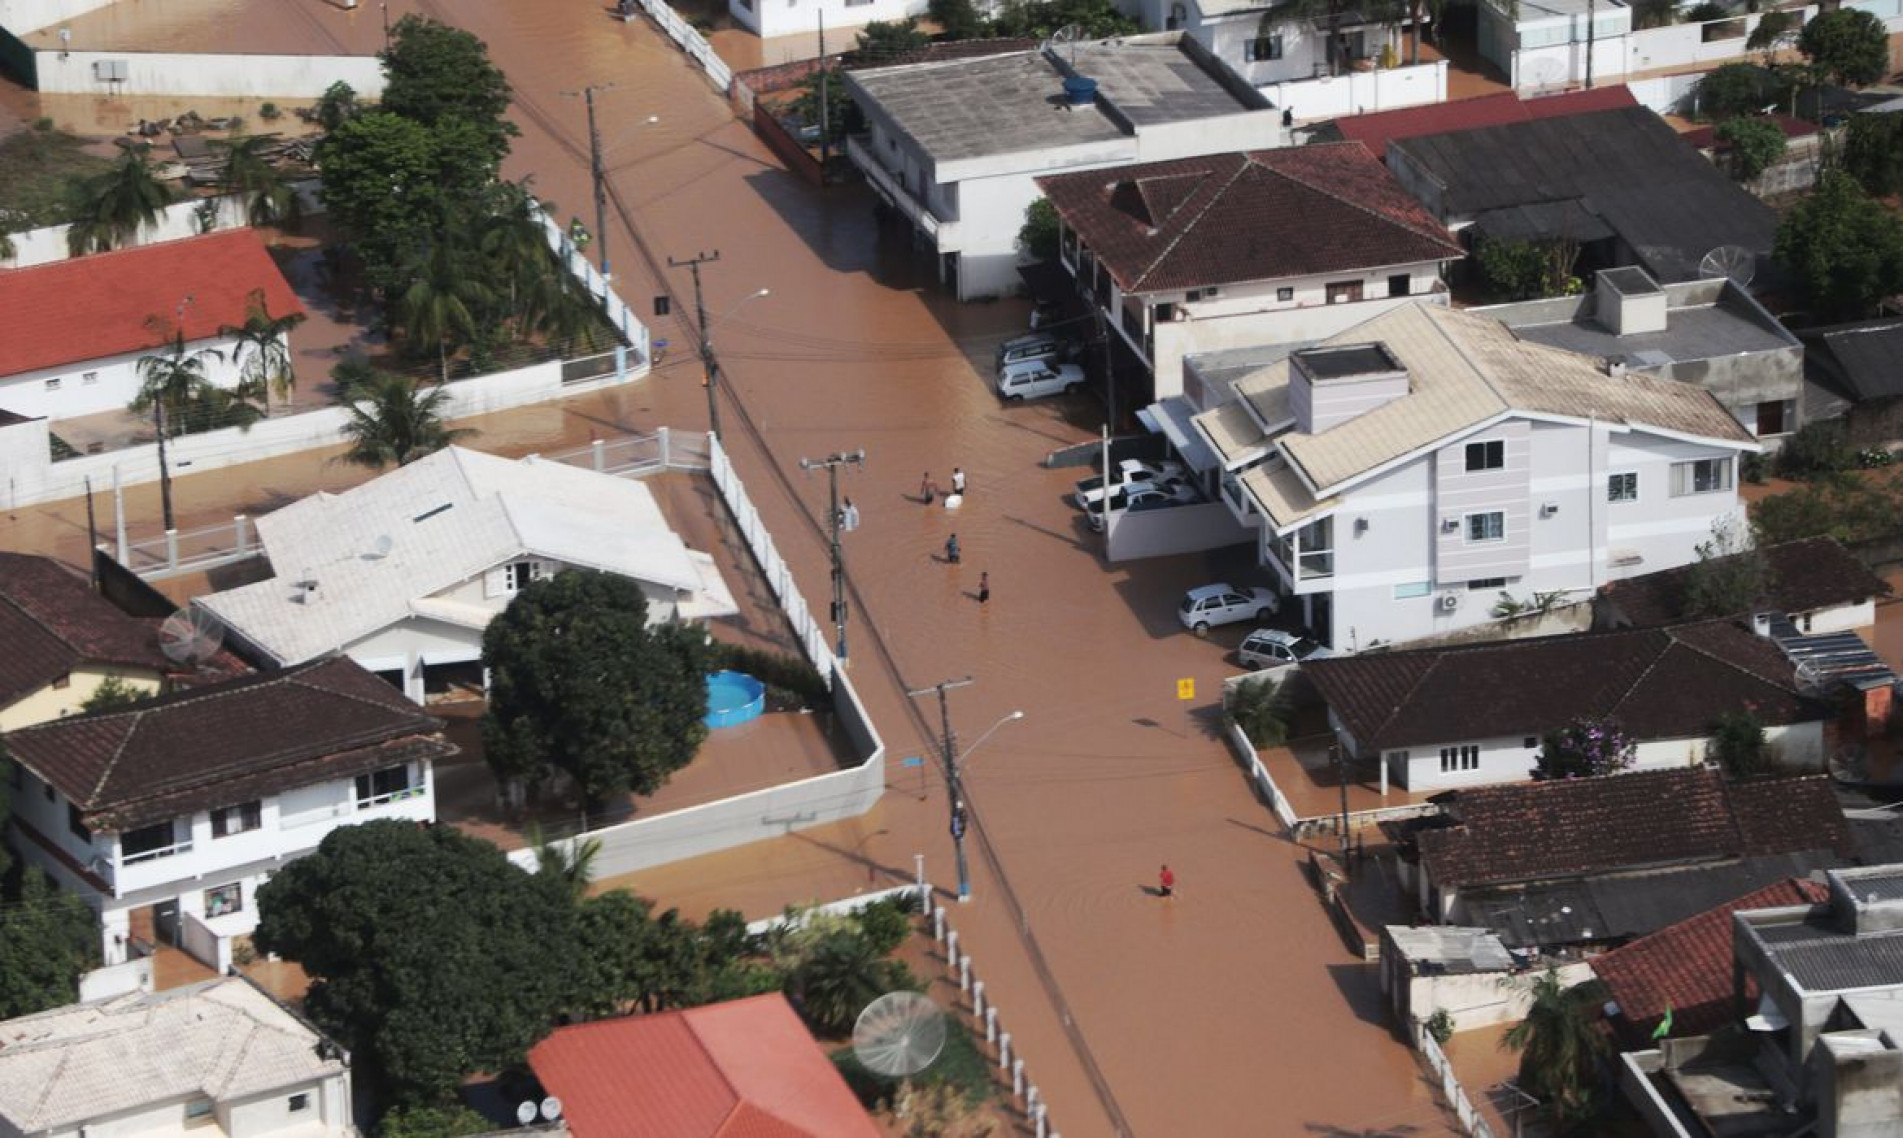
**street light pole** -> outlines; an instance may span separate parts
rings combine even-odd
[[[585,85],[579,92],[585,99],[590,145],[594,200],[597,222],[595,235],[598,251],[599,270],[605,279],[611,274],[606,237],[605,212],[605,177],[601,143],[595,112],[595,92],[613,89],[614,83]],[[565,90],[564,95],[572,97],[578,93]]]
[[[974,678],[968,677],[962,680],[946,680],[931,687],[908,691],[908,696],[914,698],[935,692],[940,709],[943,758],[946,773],[950,811],[950,832],[954,840],[959,902],[968,902],[970,898],[970,883],[964,841],[966,826],[966,812],[958,765],[959,759],[950,719],[947,695],[949,691],[976,683]]]
[[[848,653],[846,632],[848,616],[840,536],[843,529],[857,528],[856,509],[852,511],[854,516],[849,518],[840,506],[837,481],[839,467],[849,464],[863,468],[865,453],[862,448],[852,453],[838,452],[818,461],[802,458],[799,464],[803,470],[826,468],[829,479],[829,515],[832,594],[831,616],[836,628],[836,656],[841,664],[847,663]]]
[[[716,250],[710,254],[701,252],[692,258],[679,260],[669,257],[669,267],[689,267],[692,277],[695,294],[696,317],[700,342],[699,346],[704,375],[704,385],[707,391],[710,433],[716,436],[720,433],[716,398],[717,368],[705,309],[700,270],[702,264],[720,261],[720,252]]]

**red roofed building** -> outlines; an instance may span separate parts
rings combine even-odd
[[[1510,92],[1502,94],[1341,118],[1334,125],[1344,139],[1363,143],[1376,157],[1385,159],[1389,141],[1420,136],[1557,117],[1639,105],[1626,86],[1616,85],[1530,99]]]
[[[1706,1035],[1735,1020],[1733,962],[1734,912],[1824,903],[1829,898],[1828,886],[1802,878],[1789,878],[1745,895],[1594,958],[1592,966],[1618,1010],[1609,1017],[1623,1045],[1630,1050],[1645,1047],[1668,1013],[1672,1019],[1666,1035],[1680,1037]],[[1747,998],[1756,1000],[1755,985],[1747,985]]]
[[[125,408],[137,392],[136,361],[182,327],[187,349],[215,348],[225,359],[208,361],[210,381],[225,388],[235,385],[243,361],[233,357],[233,340],[218,329],[244,322],[253,293],[259,293],[273,318],[305,311],[255,231],[240,229],[0,272],[0,408],[19,416],[55,420]]]
[[[528,1062],[546,1091],[562,1100],[564,1118],[577,1138],[630,1138],[661,1134],[674,1138],[877,1138],[880,1132],[782,994],[774,993],[679,1011],[605,1020],[559,1028],[531,1051]]]

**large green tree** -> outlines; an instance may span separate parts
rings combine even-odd
[[[1775,245],[1776,258],[1793,274],[1814,311],[1825,317],[1857,317],[1872,307],[1882,298],[1903,290],[1903,219],[1863,192],[1854,179],[1840,170],[1824,172],[1814,193],[1790,211],[1779,225]]]
[[[141,229],[155,224],[163,208],[174,200],[170,189],[155,176],[142,149],[128,149],[108,169],[76,184],[72,220],[67,234],[69,251],[74,256],[106,251],[123,246],[135,238]]]
[[[1601,1063],[1608,1050],[1607,1039],[1594,1019],[1601,998],[1594,983],[1565,987],[1555,969],[1549,969],[1532,982],[1531,1003],[1525,1018],[1503,1035],[1501,1046],[1520,1054],[1519,1087],[1543,1103],[1556,1128],[1562,1132],[1591,1118],[1598,1108],[1596,1097]]]
[[[360,1057],[359,1065],[396,1101],[442,1102],[468,1074],[518,1065],[568,1006],[577,976],[575,907],[561,880],[520,870],[497,847],[448,827],[423,827],[401,821],[378,821],[335,829],[313,854],[287,864],[259,892],[260,923],[253,938],[259,949],[296,961],[314,980],[305,1004],[310,1016]]]
[[[443,415],[449,392],[441,386],[424,386],[412,377],[370,369],[340,385],[332,401],[347,410],[348,418],[341,431],[349,446],[340,459],[344,462],[377,470],[407,464],[477,433],[474,429],[449,427]]]
[[[625,791],[651,794],[691,760],[705,737],[707,649],[703,630],[672,622],[649,627],[647,602],[637,581],[615,574],[573,571],[527,585],[485,631],[482,657],[491,677],[490,703],[481,725],[486,757],[498,777],[540,785],[558,770],[572,777],[589,801],[598,802]]]
[[[436,130],[456,121],[475,127],[492,157],[491,170],[497,168],[509,149],[509,140],[521,132],[505,117],[511,98],[510,84],[490,59],[485,44],[473,34],[424,17],[406,15],[393,27],[389,47],[380,54],[386,74],[386,86],[381,98],[382,109]]]
[[[432,126],[381,109],[355,115],[326,137],[316,154],[323,176],[320,195],[332,220],[343,230],[363,265],[370,284],[390,297],[397,296],[429,249],[443,238],[473,233],[490,211],[495,164],[479,128],[459,120]]]
[[[1774,575],[1767,559],[1755,545],[1747,528],[1729,519],[1722,519],[1711,526],[1711,538],[1695,547],[1696,560],[1687,567],[1681,609],[1689,619],[1707,619],[1735,615],[1751,609],[1775,586]]]
[[[76,895],[61,891],[38,869],[14,862],[4,846],[0,848],[0,946],[0,1019],[15,1018],[77,1001],[79,976],[99,963],[100,932],[98,919]],[[8,814],[7,780],[0,777],[0,821]],[[0,739],[0,774],[12,766]]]
[[[1807,59],[1818,79],[1850,86],[1861,86],[1877,82],[1884,78],[1889,68],[1888,39],[1883,21],[1871,13],[1852,7],[1821,13],[1804,26],[1797,39],[1797,48]]]
[[[1889,113],[1851,114],[1847,127],[1843,153],[1843,166],[1871,195],[1884,196],[1903,192],[1903,115]]]
[[[441,382],[449,382],[449,357],[477,337],[480,315],[495,297],[488,285],[468,271],[469,258],[447,234],[431,243],[428,252],[416,266],[396,306],[399,317],[414,349],[427,349],[437,356]]]

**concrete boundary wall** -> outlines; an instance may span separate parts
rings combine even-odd
[[[383,91],[385,80],[380,60],[374,56],[163,53],[132,51],[64,51],[35,50],[36,85],[42,94],[79,94],[118,97],[156,96],[315,99],[337,81],[347,82],[361,97],[375,100]],[[116,66],[123,68],[125,78],[113,81],[102,76]]]
[[[1451,1104],[1465,1132],[1473,1138],[1493,1138],[1492,1131],[1466,1094],[1452,1065],[1426,1027],[1425,1021],[1410,1027],[1418,1053],[1438,1081],[1438,1086],[1445,1100]]]
[[[1372,71],[1349,71],[1336,76],[1268,84],[1261,89],[1277,107],[1285,109],[1298,121],[1327,119],[1447,101],[1447,61],[1439,61]]]
[[[249,223],[243,201],[236,194],[183,200],[163,207],[153,225],[141,227],[126,247],[139,247],[243,227]],[[54,225],[10,234],[16,253],[12,259],[0,259],[0,267],[24,268],[66,260],[72,257],[66,240],[70,225]],[[318,180],[310,179],[294,184],[302,212],[307,216],[324,213],[324,208],[317,195]],[[210,202],[210,226],[206,227],[197,211]]]

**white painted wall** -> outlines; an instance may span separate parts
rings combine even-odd
[[[1333,77],[1278,82],[1261,86],[1263,91],[1279,107],[1288,109],[1297,123],[1444,102],[1447,98],[1447,61],[1438,61],[1374,71],[1349,71]]]
[[[155,224],[144,227],[128,242],[127,248],[199,236],[204,232],[196,212],[202,202],[213,202],[213,221],[210,231],[240,228],[247,224],[243,203],[233,195],[176,202],[163,208]],[[14,258],[0,260],[0,267],[20,268],[66,260],[71,256],[67,242],[68,225],[57,225],[10,234],[15,250]],[[306,213],[324,212],[315,195],[316,180],[311,180],[298,185],[300,204]]]
[[[124,411],[142,386],[137,370],[139,361],[157,350],[153,349],[25,372],[0,378],[0,409],[56,423],[63,419],[109,411]],[[212,385],[229,390],[241,380],[241,362],[232,353],[235,337],[217,337],[187,342],[187,353],[208,349],[220,354],[204,360],[206,378]]]
[[[333,1078],[280,1088],[272,1092],[218,1103],[218,1119],[229,1138],[261,1138],[291,1132],[301,1135],[342,1135],[356,1133],[351,1126],[349,1076],[345,1071]],[[305,1108],[296,1112],[291,1109],[291,1098],[299,1094],[307,1096]]]
[[[822,18],[827,32],[840,29],[843,43],[851,43],[852,29],[874,21],[893,21],[926,15],[929,5],[927,0],[728,0],[728,11],[734,21],[763,38],[817,32]]]
[[[110,5],[118,0],[0,0],[0,26],[17,37],[24,37],[25,33],[69,21],[75,17]]]
[[[44,94],[81,94],[119,97],[168,96],[316,99],[336,81],[347,82],[362,98],[375,99],[381,95],[385,80],[380,61],[374,56],[157,53],[130,51],[71,51],[43,50],[35,52],[38,88]],[[127,80],[116,83],[99,78],[96,63],[115,61],[126,63]]]

